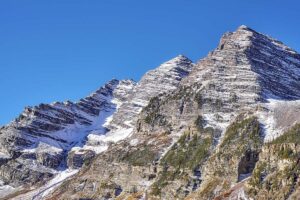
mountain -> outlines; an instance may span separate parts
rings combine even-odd
[[[106,129],[105,125],[107,118],[113,114],[117,108],[114,102],[117,101],[121,103],[127,100],[127,94],[135,84],[133,81],[129,80],[122,81],[112,80],[94,93],[87,97],[75,103],[69,101],[65,102],[56,102],[52,104],[43,104],[33,107],[28,107],[11,123],[1,128],[0,140],[1,148],[1,166],[0,168],[2,180],[14,187],[26,184],[33,184],[52,177],[56,172],[64,167],[67,154],[70,149],[75,146],[81,146],[85,138],[91,130],[105,133]]]
[[[27,188],[42,181],[46,181],[61,173],[67,168],[72,169],[80,168],[84,162],[93,158],[96,153],[100,153],[108,148],[109,144],[124,139],[132,132],[134,121],[138,114],[151,98],[160,94],[176,89],[181,79],[189,74],[193,64],[189,59],[181,55],[165,63],[144,75],[140,82],[136,83],[131,80],[112,80],[91,95],[74,103],[69,101],[65,102],[56,102],[52,104],[41,104],[38,106],[25,108],[24,112],[12,122],[6,126],[2,127],[0,131],[0,164],[1,162],[0,171],[3,187],[8,189],[17,188],[16,190]]]
[[[69,102],[45,104],[26,109],[16,120],[0,129],[0,172],[2,197],[20,199],[296,199],[300,194],[299,163],[300,123],[300,54],[278,41],[245,26],[240,26],[237,30],[223,35],[218,46],[204,58],[194,63],[182,54],[148,72],[136,83],[131,80],[112,80],[91,95],[75,103]]]

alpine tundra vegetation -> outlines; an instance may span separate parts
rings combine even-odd
[[[83,199],[87,200],[120,199],[164,199],[168,200],[179,199],[219,199],[299,199],[300,191],[300,54],[278,41],[243,25],[233,32],[224,33],[216,49],[212,51],[204,58],[195,63],[185,56],[180,55],[147,72],[139,82],[113,79],[90,95],[76,102],[67,101],[28,107],[13,121],[0,129],[0,199]]]

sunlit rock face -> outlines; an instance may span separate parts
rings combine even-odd
[[[274,195],[264,196],[272,188],[278,190],[281,198],[295,197],[299,192],[295,187],[298,183],[299,171],[297,167],[298,141],[299,128],[296,124],[300,122],[299,114],[300,84],[300,55],[280,42],[245,26],[240,26],[236,31],[225,33],[222,37],[217,48],[196,63],[181,54],[145,74],[138,83],[131,80],[112,80],[94,93],[76,103],[69,102],[48,104],[26,109],[15,121],[2,128],[0,138],[1,145],[0,176],[5,186],[13,186],[16,191],[24,191],[24,187],[18,190],[16,186],[33,185],[35,189],[25,197],[37,196],[41,199],[200,199],[249,199],[258,194],[259,199],[274,197]],[[283,182],[279,181],[280,174],[287,171],[294,176],[285,176]],[[265,165],[269,153],[273,162]],[[37,186],[41,181],[45,181],[43,186]],[[271,173],[277,173],[274,178]],[[288,163],[294,168],[289,168]]]
[[[299,99],[300,91],[299,83],[300,65],[300,58],[298,53],[278,41],[257,32],[245,26],[241,26],[234,32],[230,32],[223,35],[217,48],[208,54],[208,56],[200,60],[187,78],[183,81],[186,85],[190,85],[194,83],[201,83],[203,91],[201,94],[204,104],[202,108],[205,117],[208,121],[212,119],[211,126],[216,121],[218,116],[222,116],[224,122],[229,121],[233,116],[228,113],[234,113],[242,109],[255,108],[261,102],[265,102],[269,99],[279,99],[288,100]],[[211,107],[210,102],[221,105],[219,111],[213,111],[217,106]],[[224,124],[225,127],[229,124]]]
[[[9,124],[1,128],[0,143],[1,162],[0,170],[4,185],[8,184],[15,187],[34,184],[41,181],[45,181],[60,173],[60,171],[68,168],[73,169],[81,168],[83,164],[94,158],[96,154],[106,150],[109,145],[125,138],[132,133],[138,115],[152,97],[176,89],[182,79],[187,76],[193,67],[193,63],[186,57],[180,55],[145,74],[139,82],[137,83],[132,80],[120,80],[113,79],[95,92],[85,98],[81,99],[77,102],[65,101],[67,102],[57,102],[50,104],[42,104],[32,107],[28,107],[13,121]],[[22,174],[25,170],[26,174]]]
[[[37,173],[42,177],[46,174],[54,175],[59,170],[65,168],[67,153],[73,146],[83,146],[86,137],[91,130],[96,130],[104,134],[107,128],[105,126],[106,119],[116,111],[117,107],[114,101],[123,102],[127,100],[127,95],[136,83],[130,80],[119,81],[117,80],[112,80],[86,98],[82,99],[75,103],[69,101],[65,102],[57,102],[50,104],[41,104],[37,106],[25,108],[19,117],[6,126],[1,128],[0,142],[2,164],[0,168],[2,177],[5,177],[5,182],[17,185],[29,184],[44,180],[41,178],[35,178],[31,176]],[[16,174],[21,172],[22,176]],[[25,171],[29,172],[22,174]]]
[[[129,101],[121,107],[116,114],[111,125],[112,127],[120,125],[127,127],[131,127],[135,125],[137,114],[141,112],[142,108],[148,105],[150,99],[160,94],[167,93],[177,89],[182,79],[188,76],[194,65],[186,56],[180,55],[164,63],[158,67],[154,69],[147,72],[141,79],[134,88],[131,94],[130,93]]]

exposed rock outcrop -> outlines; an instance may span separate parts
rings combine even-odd
[[[298,99],[300,93],[298,84],[299,72],[299,54],[277,41],[267,36],[261,34],[245,26],[240,26],[236,32],[224,34],[218,47],[205,58],[199,61],[192,70],[180,83],[178,89],[153,97],[139,115],[133,134],[122,143],[96,158],[87,170],[85,169],[73,179],[65,183],[65,190],[57,190],[54,194],[66,198],[85,180],[91,180],[91,184],[96,186],[92,189],[86,185],[76,194],[72,193],[74,199],[82,195],[86,198],[98,199],[108,193],[115,198],[113,189],[102,192],[98,189],[102,180],[123,189],[120,195],[124,198],[138,194],[144,194],[150,199],[182,199],[186,197],[193,199],[212,199],[216,197],[223,198],[225,194],[229,195],[228,191],[234,184],[240,184],[238,195],[247,198],[242,186],[255,169],[264,141],[264,128],[265,124],[261,124],[256,115],[260,116],[261,112],[269,112],[264,107],[270,97],[285,100]],[[123,166],[126,160],[107,159],[121,155],[125,152],[136,152],[128,159],[139,159],[141,154],[148,155],[150,152],[150,159],[139,160],[143,165],[136,168],[132,162],[127,164],[133,168],[144,171],[144,175],[136,176],[125,167],[115,168],[111,165]],[[95,182],[89,178],[89,174],[100,173],[94,171],[107,168],[112,169],[101,173],[112,174],[111,178],[107,177]],[[154,146],[148,145],[157,141],[164,132],[168,142],[163,144],[159,143]],[[131,182],[128,174],[132,175],[137,182]],[[132,194],[129,189],[132,184],[136,186]],[[272,76],[276,76],[280,81],[275,82]],[[153,172],[145,170],[153,168]],[[112,171],[118,170],[117,174]],[[138,148],[137,152],[133,149]]]
[[[33,107],[27,107],[20,116],[8,125],[0,129],[0,156],[4,157],[0,169],[1,177],[5,177],[6,183],[16,186],[22,186],[34,184],[39,181],[43,182],[57,173],[59,168],[63,168],[66,164],[68,152],[73,146],[80,146],[84,143],[85,137],[89,134],[90,130],[98,131],[104,134],[106,132],[105,121],[116,109],[116,105],[114,101],[118,100],[119,102],[126,101],[129,91],[136,84],[130,80],[120,81],[113,79],[94,93],[76,103],[68,102],[56,102],[52,104],[43,104]],[[22,171],[27,173],[19,175]]]
[[[186,77],[193,67],[193,63],[187,58],[180,55],[144,75],[140,82],[137,84],[131,80],[117,81],[119,80],[112,80],[94,93],[76,103],[69,102],[48,104],[42,104],[33,108],[29,107],[14,121],[1,129],[0,144],[1,151],[3,153],[0,170],[3,169],[3,176],[14,174],[15,162],[22,163],[19,166],[20,170],[29,170],[28,174],[41,173],[40,177],[45,173],[49,173],[51,177],[67,166],[71,169],[78,169],[92,160],[96,154],[106,150],[112,144],[125,138],[132,133],[137,116],[145,105],[147,105],[151,98],[163,93],[167,93],[177,88],[182,78]],[[28,177],[26,184],[17,178],[20,176],[13,176],[9,179],[6,179],[5,183],[16,186],[24,186],[34,184],[40,181],[46,181],[46,178],[37,179]]]
[[[224,34],[217,48],[195,64],[186,57],[181,55],[146,73],[137,84],[130,80],[121,81],[113,80],[90,96],[75,103],[68,102],[64,103],[45,104],[25,110],[18,119],[0,130],[0,176],[5,182],[15,186],[27,184],[31,185],[47,180],[55,174],[59,168],[66,165],[73,170],[80,170],[77,174],[49,186],[51,192],[39,191],[35,193],[46,199],[215,199],[279,199],[296,198],[299,193],[299,169],[298,126],[287,130],[300,120],[298,113],[300,94],[300,55],[280,42],[242,25],[234,32]],[[19,175],[24,169],[26,173]]]

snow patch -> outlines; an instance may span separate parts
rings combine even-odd
[[[11,157],[9,155],[2,152],[0,152],[0,159],[7,159]]]
[[[73,170],[68,169],[67,170],[57,173],[54,178],[41,187],[27,193],[23,195],[19,195],[19,196],[13,199],[18,200],[39,200],[43,199],[46,195],[50,194],[53,190],[59,186],[63,181],[77,173],[80,170],[71,169]]]
[[[264,142],[268,142],[274,140],[295,124],[300,122],[300,100],[291,101],[276,99],[268,99],[268,103],[261,104],[262,109],[258,110],[256,114],[259,120],[263,125],[264,131]]]
[[[8,195],[17,191],[17,188],[15,188],[9,185],[5,185],[5,184],[1,179],[0,182],[0,198],[3,198]]]
[[[130,141],[130,145],[132,146],[136,146],[138,144],[139,140],[136,138],[131,140]]]

